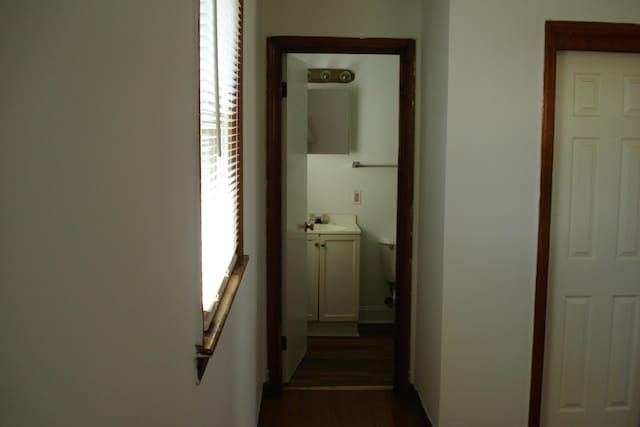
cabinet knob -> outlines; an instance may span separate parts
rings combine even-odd
[[[315,247],[319,247],[319,243],[315,242],[314,245]]]

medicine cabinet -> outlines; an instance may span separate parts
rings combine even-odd
[[[308,154],[348,154],[351,149],[352,125],[352,92],[347,89],[310,89],[308,91]]]

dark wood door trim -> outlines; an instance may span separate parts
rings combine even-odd
[[[301,37],[268,37],[267,46],[267,268],[267,351],[269,375],[267,386],[268,393],[279,393],[282,387],[281,335],[282,331],[282,263],[281,259],[282,245],[282,164],[281,160],[282,148],[282,114],[280,92],[283,54],[291,53],[334,53],[399,55],[400,63],[398,182],[397,217],[397,276],[394,371],[394,388],[401,392],[409,392],[410,329],[411,315],[411,264],[412,252],[415,115],[415,41],[410,39]]]
[[[536,284],[534,307],[534,323],[529,412],[529,427],[536,427],[540,426],[546,318],[551,214],[555,105],[556,65],[557,52],[565,50],[640,53],[640,25],[585,22],[547,21],[545,29],[545,37],[543,109],[540,190]]]

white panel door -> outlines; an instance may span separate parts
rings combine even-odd
[[[287,97],[283,99],[284,140],[283,159],[283,235],[283,334],[287,340],[287,349],[283,351],[283,383],[288,382],[306,353],[307,345],[307,304],[308,300],[306,262],[307,239],[304,226],[307,216],[307,65],[293,55],[287,55],[284,61],[285,78],[288,89]]]
[[[550,258],[543,402],[543,426],[618,427],[638,427],[640,423],[640,150],[640,55],[590,52],[565,52],[558,54]]]

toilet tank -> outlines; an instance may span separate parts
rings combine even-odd
[[[395,283],[396,279],[396,247],[395,242],[389,239],[384,239],[380,239],[379,244],[380,261],[382,268],[382,270],[385,280],[390,283]]]

